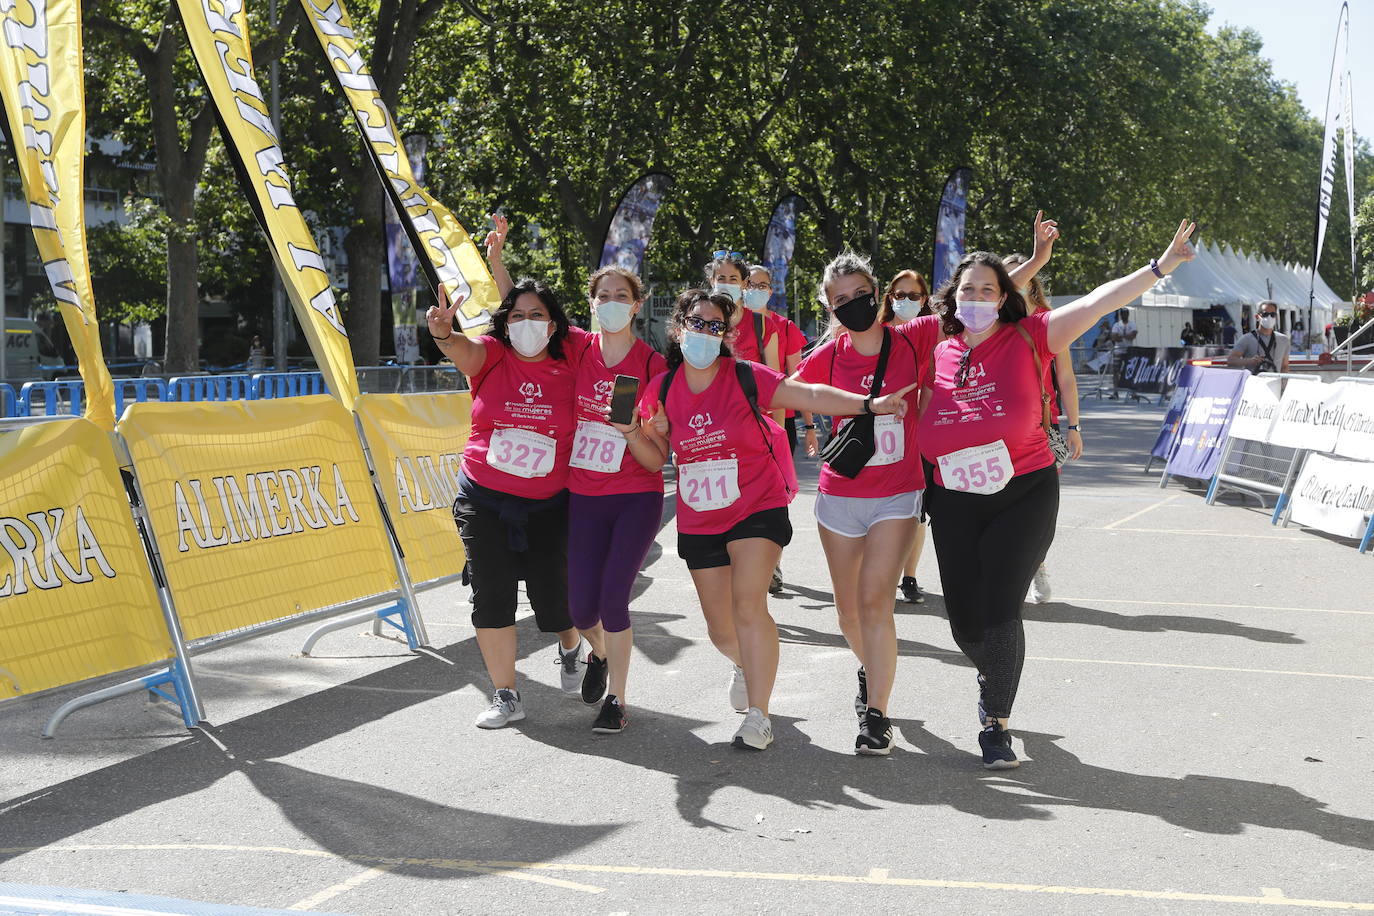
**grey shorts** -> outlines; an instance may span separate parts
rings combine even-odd
[[[923,490],[916,490],[891,496],[872,498],[839,496],[819,492],[815,502],[815,514],[818,524],[828,530],[845,537],[854,538],[864,537],[873,525],[881,521],[914,518],[920,516]]]

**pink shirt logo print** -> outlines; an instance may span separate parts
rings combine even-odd
[[[688,425],[695,431],[698,436],[702,435],[705,429],[711,426],[713,421],[710,412],[695,414],[689,421]]]
[[[524,397],[527,404],[532,403],[537,399],[542,398],[543,394],[541,385],[531,382],[524,382],[519,387],[519,393]]]

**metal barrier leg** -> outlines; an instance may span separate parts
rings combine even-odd
[[[42,738],[51,739],[64,720],[74,712],[119,697],[146,691],[177,705],[188,730],[201,722],[198,710],[193,710],[191,702],[194,698],[194,692],[185,668],[174,659],[171,665],[146,676],[81,695],[62,705],[49,719],[42,732]],[[168,693],[162,688],[171,688]]]
[[[1237,440],[1228,436],[1206,495],[1205,504],[1209,506],[1214,505],[1219,489],[1219,479],[1226,467]]]
[[[1305,466],[1306,458],[1309,453],[1300,449],[1294,453],[1293,459],[1290,463],[1271,519],[1271,525],[1277,525],[1286,508],[1288,507],[1291,497],[1290,485],[1294,483],[1300,465]],[[1283,527],[1287,527],[1286,519]]]
[[[1362,539],[1359,546],[1359,551],[1362,555],[1367,552],[1371,545],[1371,541],[1374,541],[1374,516],[1371,516],[1370,522]]]
[[[301,655],[309,656],[313,648],[322,637],[329,633],[351,628],[361,623],[372,621],[372,634],[381,637],[383,625],[389,625],[405,634],[408,648],[415,650],[419,644],[415,640],[405,607],[406,602],[401,601],[379,609],[360,612],[330,620],[311,631],[301,649]]]

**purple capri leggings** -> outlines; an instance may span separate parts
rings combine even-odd
[[[575,626],[584,630],[593,628],[599,623],[610,633],[630,628],[629,603],[633,584],[660,527],[664,497],[657,492],[593,496],[570,494],[568,538],[568,594],[570,615]]]

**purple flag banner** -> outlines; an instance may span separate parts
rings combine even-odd
[[[1186,363],[1179,371],[1171,400],[1155,444],[1150,453],[1154,458],[1167,459],[1181,427],[1187,403],[1200,376],[1200,368]]]
[[[387,245],[388,277],[391,294],[395,294],[416,289],[419,264],[393,204],[389,196],[386,200],[386,213],[385,232]],[[423,186],[425,182],[425,169],[428,138],[425,134],[407,134],[402,140],[417,185]]]
[[[610,222],[600,257],[599,267],[615,265],[634,271],[639,276],[643,276],[645,252],[649,243],[654,221],[663,196],[672,183],[672,177],[662,173],[647,173],[634,182],[623,196]]]
[[[786,315],[788,310],[786,295],[786,281],[795,247],[797,218],[806,204],[802,197],[790,193],[779,201],[766,228],[762,252],[762,262],[769,270],[773,287],[768,305],[773,311]]]
[[[970,168],[960,167],[950,173],[942,193],[935,228],[934,262],[932,273],[932,290],[939,289],[949,280],[965,253],[965,223],[968,193],[973,174]]]
[[[1166,466],[1166,474],[1202,480],[1210,479],[1214,475],[1230,424],[1249,373],[1244,370],[1203,368],[1197,370],[1191,394],[1183,410],[1183,416],[1174,447]]]

